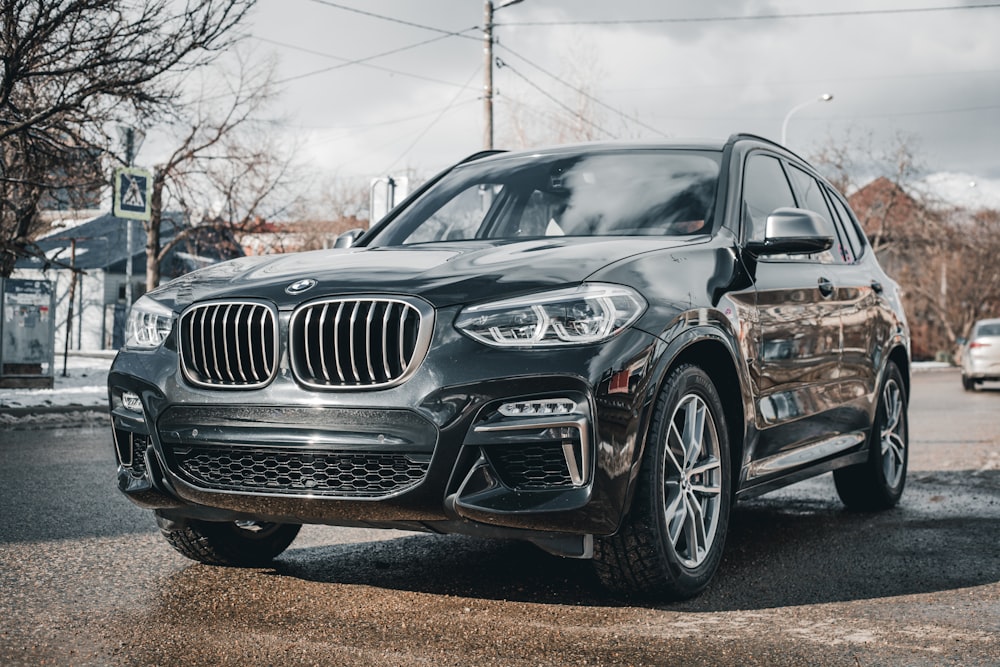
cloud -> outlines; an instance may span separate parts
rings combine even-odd
[[[833,103],[808,106],[795,113],[789,125],[789,143],[796,152],[809,155],[830,136],[842,135],[849,128],[870,130],[886,140],[900,130],[918,136],[930,171],[968,172],[981,181],[1000,177],[995,151],[1000,144],[1000,48],[1000,8],[866,15],[872,8],[859,1],[828,6],[785,1],[733,0],[711,3],[688,0],[671,3],[632,0],[556,2],[528,0],[496,12],[497,54],[512,67],[495,72],[494,83],[503,102],[537,110],[531,118],[566,116],[578,105],[581,89],[604,104],[589,106],[607,128],[624,138],[659,136],[628,119],[633,117],[672,136],[725,136],[737,130],[778,137],[784,116],[796,105],[828,91],[836,95]],[[282,103],[299,117],[293,123],[318,128],[317,133],[348,133],[350,138],[329,142],[330,152],[315,157],[325,168],[362,175],[397,161],[431,171],[480,147],[484,114],[477,100],[482,84],[482,35],[475,30],[371,61],[381,67],[433,79],[439,83],[355,65],[287,83]],[[251,30],[257,36],[351,59],[365,57],[436,37],[434,32],[301,1],[260,3]],[[406,0],[370,0],[364,10],[456,32],[482,23],[482,3],[454,0],[415,4]],[[681,18],[808,13],[852,12],[856,15],[718,22],[618,24],[617,19]],[[282,74],[289,77],[335,63],[329,59],[272,45],[282,56]],[[434,123],[434,113],[446,109],[459,86],[469,81],[463,104]],[[595,25],[531,26],[516,23],[578,20],[607,22]],[[431,116],[369,128],[358,126],[421,113]]]

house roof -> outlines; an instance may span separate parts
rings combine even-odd
[[[20,258],[15,267],[19,269],[43,269],[55,266],[50,262],[56,261],[63,265],[71,264],[84,271],[101,269],[115,273],[125,273],[127,257],[127,220],[108,213],[68,229],[59,230],[35,242],[47,260],[37,257]],[[194,250],[189,245],[183,245],[169,254],[167,264],[170,268],[164,275],[176,275],[231,257],[209,244]],[[144,274],[145,260],[145,232],[141,221],[132,221],[132,245],[133,271],[137,274]],[[165,213],[161,227],[161,243],[169,242],[179,230],[181,218],[178,213]],[[71,261],[73,240],[76,240],[75,257]]]
[[[878,233],[889,234],[894,230],[902,228],[923,213],[922,205],[903,188],[886,177],[879,177],[865,185],[847,198],[867,234],[871,236]]]

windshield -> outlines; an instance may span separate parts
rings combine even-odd
[[[480,239],[511,239],[559,236],[691,235],[709,233],[719,173],[720,153],[701,151],[633,151],[577,155],[517,157],[458,167],[379,231],[367,245],[380,246]]]
[[[1000,323],[983,323],[978,326],[974,335],[978,337],[985,337],[1000,336]]]

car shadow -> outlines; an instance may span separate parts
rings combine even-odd
[[[1000,532],[1000,471],[963,471],[913,475],[902,506],[887,512],[869,514],[848,512],[825,490],[807,486],[805,494],[795,494],[795,488],[736,506],[722,564],[710,587],[698,598],[670,605],[639,599],[615,598],[600,588],[588,562],[549,556],[529,544],[453,536],[417,535],[381,541],[292,549],[277,560],[272,574],[331,584],[349,584],[472,598],[569,605],[667,607],[676,611],[707,612],[762,609],[926,593],[1000,582],[1000,561],[996,537]],[[963,486],[963,494],[984,496],[977,502],[955,500],[955,486]]]

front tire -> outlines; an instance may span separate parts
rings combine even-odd
[[[908,457],[908,435],[907,398],[902,374],[894,362],[889,362],[883,382],[869,440],[869,457],[866,462],[834,471],[834,480],[839,497],[849,509],[857,511],[877,511],[892,508],[898,503],[905,485]]]
[[[245,521],[235,522],[212,522],[197,520],[171,520],[157,514],[157,522],[163,536],[174,549],[186,557],[204,564],[240,567],[265,567],[289,546],[298,534],[302,525]]]
[[[718,568],[727,534],[731,501],[729,442],[722,402],[712,381],[702,368],[686,363],[672,371],[657,400],[631,510],[615,535],[594,541],[594,564],[601,582],[612,590],[629,595],[671,600],[689,599],[704,590]]]

